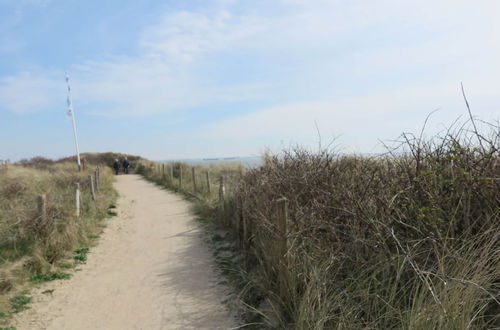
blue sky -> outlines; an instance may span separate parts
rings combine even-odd
[[[428,113],[438,108],[428,127],[429,136],[467,113],[460,93],[460,82],[464,83],[475,115],[486,121],[499,120],[500,54],[500,2],[495,0],[473,1],[454,0],[414,1],[265,0],[159,1],[0,0],[0,159],[18,159],[40,155],[56,158],[74,153],[71,124],[66,115],[65,70],[70,73],[81,151],[120,151],[157,159],[190,158],[257,155],[268,149],[276,151],[297,144],[315,149],[318,143],[317,124],[324,144],[336,137],[341,150],[348,152],[378,152],[383,150],[379,140],[390,141],[403,132],[418,132]]]

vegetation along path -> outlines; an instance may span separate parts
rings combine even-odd
[[[34,302],[29,310],[19,314],[15,322],[18,330],[30,329],[229,329],[236,326],[236,322],[221,303],[224,297],[212,268],[210,254],[200,237],[200,233],[193,216],[189,210],[189,204],[178,196],[157,187],[136,175],[122,175],[117,177],[116,187],[121,196],[118,207],[119,217],[112,219],[103,234],[98,246],[92,249],[86,265],[69,281],[52,282],[38,290],[54,289],[52,295],[34,293]]]

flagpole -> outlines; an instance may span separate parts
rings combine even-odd
[[[67,88],[68,92],[67,97],[68,115],[71,116],[73,129],[75,144],[77,156],[77,162],[79,170],[81,170],[81,166],[80,155],[78,139],[77,134],[76,122],[75,117],[74,110],[72,106],[71,95],[71,90],[69,80],[69,76],[67,72],[66,71],[66,76],[65,76],[67,84]]]

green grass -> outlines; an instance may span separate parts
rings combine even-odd
[[[66,279],[70,279],[72,275],[71,274],[63,273],[48,273],[46,274],[40,274],[36,275],[31,278],[31,282],[36,285],[45,282],[57,280]]]
[[[87,260],[87,256],[89,252],[90,249],[88,247],[84,247],[74,251],[75,254],[73,258],[78,263],[85,263]]]
[[[65,269],[70,269],[74,268],[74,264],[71,262],[60,262],[59,265],[60,268]]]
[[[112,217],[119,215],[117,213],[117,212],[110,210],[108,210],[107,214]]]
[[[14,314],[24,310],[28,308],[27,305],[31,302],[32,298],[29,296],[22,294],[21,295],[17,295],[10,298],[9,301],[13,310]]]
[[[10,311],[0,312],[0,324],[3,325],[9,324],[8,323],[9,319],[11,318],[13,313],[12,310],[8,310]],[[10,302],[9,305],[10,307]]]

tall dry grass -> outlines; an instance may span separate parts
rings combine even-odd
[[[97,233],[101,222],[108,214],[108,207],[116,200],[116,192],[112,189],[113,176],[110,169],[101,167],[101,187],[95,202],[90,197],[88,176],[93,174],[94,167],[89,166],[86,172],[78,172],[74,163],[57,163],[23,162],[24,165],[9,165],[7,169],[0,167],[0,313],[5,313],[10,307],[6,299],[33,275],[59,270],[60,264],[70,259],[73,250],[89,241],[89,234]],[[43,223],[37,208],[37,196],[45,193],[47,200],[47,221]],[[82,203],[81,216],[76,219],[75,210],[75,183],[79,183],[82,194]]]

